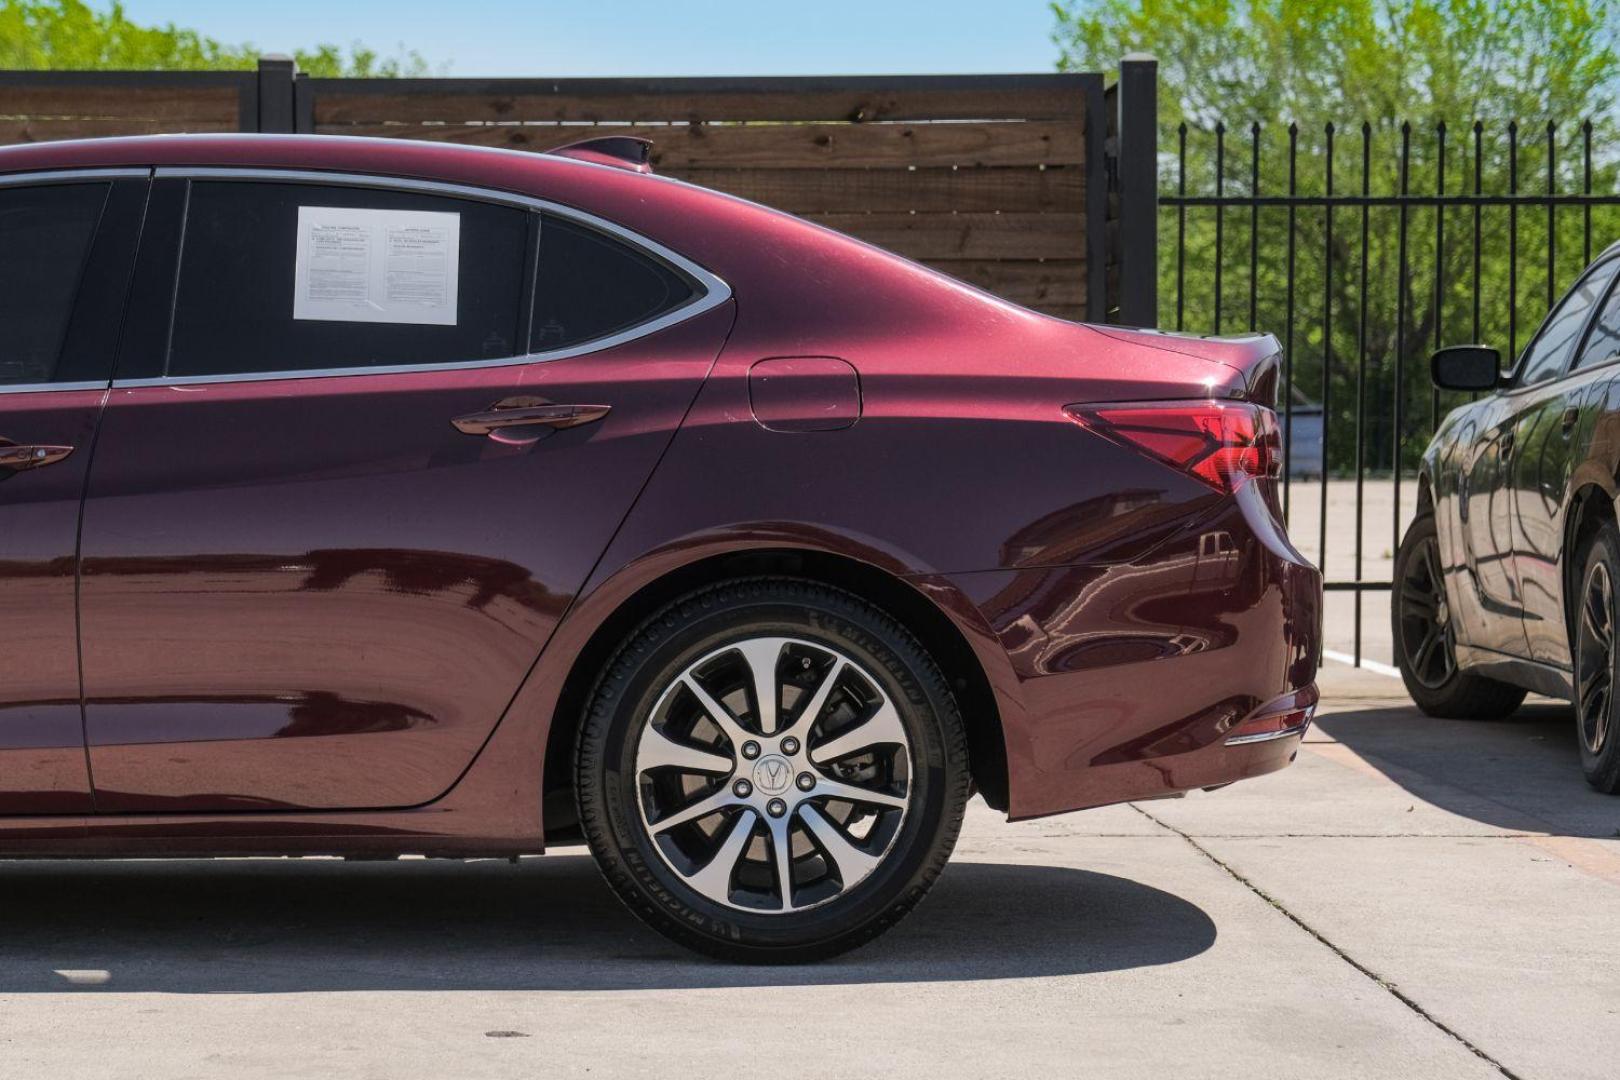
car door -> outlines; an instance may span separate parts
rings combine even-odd
[[[1530,452],[1520,457],[1515,493],[1520,540],[1515,560],[1525,593],[1524,615],[1526,634],[1534,659],[1564,667],[1571,665],[1563,579],[1570,552],[1563,550],[1572,470],[1589,452],[1599,414],[1604,408],[1620,354],[1620,274],[1608,274],[1605,295],[1589,325],[1567,374],[1559,380],[1534,417],[1527,417],[1527,426],[1534,425]]]
[[[1456,435],[1459,447],[1457,512],[1464,571],[1459,577],[1459,636],[1470,645],[1518,656],[1526,651],[1517,585],[1511,566],[1511,538],[1510,491],[1506,478],[1512,447],[1510,415],[1504,397],[1497,394],[1478,403]]]
[[[1546,662],[1568,664],[1567,636],[1564,626],[1560,577],[1564,499],[1575,443],[1590,436],[1591,422],[1583,423],[1583,403],[1592,387],[1593,374],[1570,370],[1587,327],[1614,277],[1616,262],[1611,258],[1592,267],[1553,310],[1529,345],[1513,388],[1505,397],[1512,440],[1509,474],[1512,558],[1528,656]]]
[[[726,286],[676,256],[567,211],[416,183],[236,173],[189,175],[159,171],[126,334],[85,500],[81,601],[86,737],[100,811],[382,808],[423,804],[449,789],[478,752],[667,445],[718,352],[731,321]]]
[[[0,652],[0,814],[88,813],[93,801],[84,754],[75,620],[76,542],[90,446],[107,392],[121,313],[148,183],[144,172],[0,179],[0,576],[0,622],[7,634]]]

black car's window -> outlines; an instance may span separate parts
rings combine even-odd
[[[531,345],[533,351],[550,351],[600,339],[649,321],[691,301],[697,294],[687,278],[657,259],[603,233],[548,213],[542,219]]]
[[[1579,341],[1592,307],[1602,295],[1614,273],[1616,262],[1611,260],[1591,270],[1564,298],[1525,352],[1517,382],[1518,386],[1529,386],[1555,378],[1561,374]]]
[[[1576,370],[1586,369],[1609,362],[1620,355],[1620,289],[1611,285],[1610,291],[1593,323],[1575,365]]]
[[[523,354],[524,258],[528,245],[528,211],[489,203],[387,189],[232,181],[195,181],[189,194],[165,375],[176,377],[463,362],[503,358]]]
[[[55,382],[58,363],[89,249],[107,194],[107,183],[82,183],[52,186],[0,188],[0,385]]]

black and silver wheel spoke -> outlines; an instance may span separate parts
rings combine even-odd
[[[1433,537],[1425,537],[1409,557],[1400,581],[1397,601],[1400,625],[1400,644],[1408,673],[1425,687],[1435,688],[1444,684],[1454,674],[1456,646],[1454,626],[1445,594],[1444,576],[1440,564],[1438,545]]]
[[[871,875],[893,848],[912,795],[910,742],[899,713],[878,679],[853,659],[825,645],[795,638],[760,636],[731,644],[703,656],[672,679],[643,723],[634,764],[644,828],[666,865],[706,899],[730,907],[768,914],[805,910],[840,896]]]
[[[1612,725],[1614,667],[1615,663],[1614,612],[1615,599],[1612,580],[1606,563],[1600,560],[1594,563],[1583,587],[1576,639],[1577,714],[1584,748],[1592,755],[1602,753]]]

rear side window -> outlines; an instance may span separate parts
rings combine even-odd
[[[177,377],[466,362],[510,357],[523,353],[524,286],[529,214],[519,209],[482,202],[387,189],[232,181],[193,181],[189,193],[165,375]]]
[[[1612,260],[1588,273],[1570,292],[1547,320],[1537,337],[1526,350],[1517,385],[1528,386],[1559,376],[1576,348],[1593,306],[1602,294],[1614,273],[1616,262]]]
[[[1608,363],[1620,356],[1620,288],[1611,285],[1609,294],[1592,325],[1575,368],[1581,370]]]
[[[541,227],[531,351],[542,352],[584,344],[628,330],[686,305],[698,295],[688,278],[658,259],[596,229],[546,213]]]
[[[100,183],[31,187],[0,187],[0,384],[48,383],[56,379],[57,367],[87,256],[106,198],[108,185]]]

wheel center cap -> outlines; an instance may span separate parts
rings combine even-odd
[[[793,766],[786,758],[776,755],[763,757],[755,763],[753,771],[753,781],[756,789],[768,795],[778,795],[788,790],[792,785],[794,774]]]

